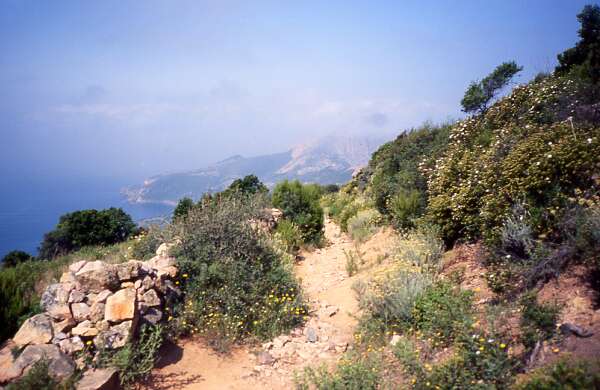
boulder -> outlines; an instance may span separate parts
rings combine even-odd
[[[101,303],[97,302],[91,306],[89,314],[89,319],[93,322],[95,323],[100,321],[104,318],[105,308],[105,303]]]
[[[17,346],[22,346],[30,344],[45,344],[50,342],[53,337],[53,332],[52,323],[49,316],[45,314],[38,314],[26,320],[15,335],[13,339]]]
[[[118,291],[107,299],[105,309],[105,319],[111,322],[120,322],[126,320],[130,320],[134,318],[136,314],[136,292],[134,288],[129,288]]]
[[[0,349],[0,383],[7,382],[15,377],[16,377],[11,371],[15,358],[13,354],[13,349],[17,347],[13,341],[9,339],[4,344]]]
[[[71,305],[71,309],[73,316],[74,319],[78,322],[84,321],[85,320],[89,318],[90,310],[90,306],[89,306],[85,303],[74,303],[72,304]]]
[[[63,332],[58,332],[60,333],[55,333],[53,338],[51,342],[53,343],[51,344],[58,344],[61,343],[59,342],[68,338],[67,334]]]
[[[76,281],[75,274],[72,272],[66,272],[62,274],[59,281],[61,283],[75,283]]]
[[[142,270],[142,262],[134,260],[132,260],[125,263],[117,264],[116,267],[118,277],[120,281],[128,281],[139,277]]]
[[[74,336],[93,337],[97,335],[98,335],[99,331],[96,327],[94,327],[91,321],[87,320],[85,320],[72,329],[71,332]]]
[[[70,303],[79,303],[84,301],[86,297],[85,293],[82,291],[77,289],[73,289],[70,293],[68,301]]]
[[[69,271],[73,273],[76,273],[83,268],[83,266],[87,264],[87,261],[83,260],[74,263],[69,266]]]
[[[70,292],[74,286],[72,283],[56,283],[48,286],[42,295],[40,303],[42,309],[55,319],[60,320],[67,318],[71,315],[68,307],[68,303]]]
[[[94,261],[92,262],[87,262],[75,275],[77,281],[89,291],[94,292],[100,292],[103,290],[107,289],[111,290],[119,287],[119,280],[115,265],[105,263],[101,261]]]
[[[168,257],[170,249],[175,245],[173,244],[162,243],[157,249],[156,251],[156,255],[159,257]]]
[[[15,360],[5,374],[5,377],[13,377],[7,380],[16,379],[22,375],[37,362],[43,358],[48,361],[48,371],[51,376],[59,380],[63,380],[73,374],[75,366],[71,358],[59,350],[58,346],[50,344],[44,345],[28,345],[23,351]]]
[[[60,321],[72,318],[72,314],[68,304],[54,304],[47,307],[45,311],[51,317],[55,320]]]
[[[97,295],[94,301],[92,302],[97,303],[105,303],[107,298],[111,296],[113,293],[109,290],[104,290],[97,294]]]
[[[52,325],[55,334],[56,333],[67,332],[71,330],[78,323],[71,317],[70,317],[58,322],[53,322]]]
[[[112,326],[111,328],[106,331],[101,332],[94,340],[94,344],[99,348],[103,348],[112,349],[119,348],[125,346],[130,339],[134,330],[133,321],[125,321],[117,325]]]
[[[158,295],[155,290],[151,289],[146,292],[143,295],[142,299],[145,305],[149,307],[154,307],[159,306],[161,305],[161,301]]]
[[[68,355],[72,355],[76,352],[80,351],[84,349],[84,344],[79,336],[73,336],[75,337],[65,339],[59,342],[58,344],[61,350]]]
[[[114,368],[105,368],[103,369],[92,369],[85,372],[80,381],[76,385],[76,390],[116,390],[121,388],[118,376],[118,371]]]

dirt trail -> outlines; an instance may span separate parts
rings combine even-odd
[[[198,340],[185,341],[176,346],[171,346],[161,360],[161,366],[154,370],[149,389],[289,389],[293,383],[293,373],[307,365],[315,366],[336,362],[351,344],[358,305],[351,287],[357,276],[349,278],[345,271],[346,253],[355,250],[355,244],[332,222],[326,219],[325,234],[328,244],[325,248],[302,254],[306,257],[295,268],[311,306],[311,318],[302,328],[296,329],[288,335],[279,336],[271,342],[255,347],[240,347],[227,356],[218,355]]]

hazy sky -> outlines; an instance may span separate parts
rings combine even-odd
[[[575,16],[586,2],[574,1],[318,1],[107,1],[45,1],[4,0],[0,5],[0,175],[110,175],[136,178],[162,172],[200,167],[233,154],[252,155],[282,151],[297,142],[333,132],[394,132],[430,120],[437,121],[460,116],[459,102],[469,81],[482,77],[500,62],[513,59],[526,68],[519,80],[526,81],[535,73],[553,69],[557,53],[574,44],[578,27]]]

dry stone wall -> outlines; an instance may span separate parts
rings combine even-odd
[[[76,365],[75,356],[86,347],[92,350],[121,348],[135,336],[141,324],[157,324],[164,320],[165,311],[182,295],[175,281],[177,270],[174,259],[168,256],[168,247],[165,243],[158,248],[155,257],[147,261],[132,260],[121,264],[111,264],[100,261],[81,261],[70,265],[68,271],[62,274],[59,282],[48,286],[41,298],[42,312],[26,320],[12,339],[8,341],[0,351],[0,384],[14,381],[25,373],[33,364],[44,356],[49,360],[49,372],[61,380],[74,373]],[[14,350],[23,350],[18,356],[14,356]],[[96,377],[103,376],[94,371]]]

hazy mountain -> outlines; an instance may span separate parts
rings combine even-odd
[[[131,203],[153,203],[174,204],[183,197],[199,198],[203,193],[221,191],[234,180],[249,174],[256,174],[267,186],[272,186],[279,181],[286,179],[297,179],[303,182],[311,182],[323,184],[341,184],[347,182],[356,170],[365,165],[373,152],[386,140],[382,137],[354,137],[328,136],[317,141],[297,146],[287,152],[252,157],[234,156],[204,168],[186,172],[157,175],[148,179],[141,185],[126,187],[123,192]]]

